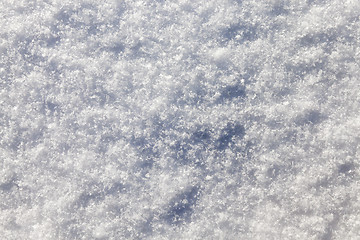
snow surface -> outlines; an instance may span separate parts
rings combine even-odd
[[[360,239],[359,137],[360,127],[360,51],[360,2],[356,0],[149,0],[0,0],[0,239],[296,239]]]

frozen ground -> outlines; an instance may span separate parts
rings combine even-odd
[[[359,135],[360,129],[360,51],[360,2],[356,0],[182,0],[72,0],[0,0],[0,239],[211,239],[317,239],[321,240],[344,239],[360,239]]]

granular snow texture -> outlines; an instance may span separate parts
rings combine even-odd
[[[360,131],[360,2],[356,0],[136,0],[0,0],[0,238],[5,240],[80,239],[250,239],[317,239],[321,240],[360,239],[359,135]]]

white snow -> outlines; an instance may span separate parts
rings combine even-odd
[[[49,1],[1,0],[0,8],[0,239],[262,239],[357,239],[360,234],[359,134],[360,85],[359,81],[360,1],[321,0],[317,1],[197,0],[156,1],[152,0],[60,0]]]

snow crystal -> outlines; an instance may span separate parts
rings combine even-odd
[[[20,1],[4,0],[0,2],[0,139],[0,239],[357,239],[360,234],[359,136],[360,122],[358,111],[360,106],[359,33],[360,2],[351,0],[289,1],[226,0],[172,1],[88,0]]]

